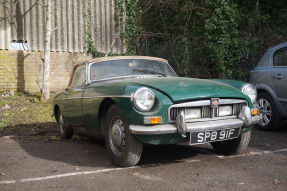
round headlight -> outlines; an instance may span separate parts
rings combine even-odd
[[[134,93],[133,100],[135,106],[138,110],[143,111],[149,111],[153,106],[155,102],[155,96],[153,92],[150,89],[146,88],[140,88]]]
[[[248,96],[249,96],[253,104],[254,103],[255,103],[257,96],[257,92],[255,87],[251,84],[244,84],[241,88],[242,93],[243,93]]]

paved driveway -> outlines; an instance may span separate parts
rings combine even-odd
[[[199,146],[177,145],[145,146],[141,160],[137,166],[128,168],[119,168],[111,163],[103,141],[90,139],[74,139],[65,141],[52,139],[48,140],[42,139],[33,140],[27,139],[21,139],[21,134],[16,136],[10,135],[0,136],[0,190],[116,190],[282,190],[287,191],[287,128],[278,132],[264,132],[253,128],[252,133],[252,138],[249,146],[245,154],[237,156],[223,156],[216,154],[209,144]]]

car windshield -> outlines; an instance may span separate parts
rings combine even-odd
[[[111,78],[118,77],[129,76],[150,75],[154,75],[164,77],[170,76],[173,77],[177,77],[177,75],[173,70],[168,64],[164,62],[159,60],[137,59],[120,59],[118,60],[111,60],[99,62],[97,62],[91,65],[90,70],[90,80],[95,80]]]

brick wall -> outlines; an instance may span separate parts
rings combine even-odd
[[[44,56],[43,52],[26,51],[16,50],[0,50],[0,91],[12,90],[21,92],[25,91],[32,92],[40,92],[39,86],[42,87],[43,65],[42,59]],[[51,52],[51,69],[50,88],[51,92],[55,92],[65,88],[67,86],[73,65],[79,62],[79,61],[91,58],[91,56],[81,53],[54,52]]]

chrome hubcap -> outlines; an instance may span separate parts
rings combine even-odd
[[[115,155],[120,156],[122,153],[125,146],[125,137],[124,126],[121,120],[117,117],[115,117],[111,125],[110,143],[111,147],[112,150]]]
[[[122,142],[122,134],[120,124],[116,123],[114,123],[112,127],[112,136],[111,134],[112,141],[115,147],[118,147],[116,148],[120,147],[120,146]]]
[[[272,112],[270,104],[266,99],[262,98],[260,98],[257,102],[259,111],[262,115],[263,118],[262,123],[259,123],[263,126],[267,125],[270,121],[271,120]]]

